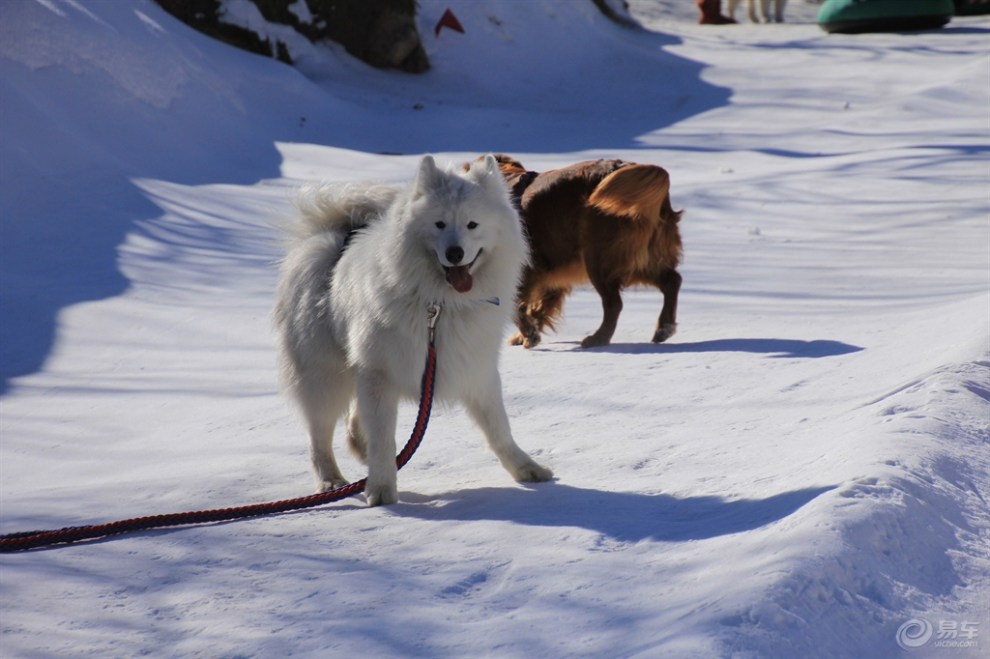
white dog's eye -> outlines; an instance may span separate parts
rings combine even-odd
[[[467,224],[467,229],[472,230],[478,227],[478,223],[473,221],[472,221]]]
[[[435,222],[435,226],[439,229],[443,230],[446,226],[445,222],[441,221]]]

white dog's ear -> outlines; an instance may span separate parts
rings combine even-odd
[[[498,163],[493,154],[489,153],[484,156],[483,164],[484,164],[486,172],[489,176],[501,176],[501,172]]]
[[[415,189],[417,198],[431,190],[436,189],[439,185],[442,177],[442,173],[436,165],[433,157],[429,155],[425,155],[421,160],[417,176],[415,182]]]

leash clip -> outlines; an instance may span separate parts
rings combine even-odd
[[[427,314],[429,337],[430,344],[434,344],[435,334],[435,329],[438,318],[440,314],[441,308],[438,304],[434,303],[427,304]]]

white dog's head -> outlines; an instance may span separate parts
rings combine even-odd
[[[474,287],[477,274],[485,269],[496,257],[509,260],[504,265],[518,270],[525,258],[525,244],[520,255],[517,243],[521,240],[518,218],[509,201],[507,189],[495,159],[490,155],[471,165],[467,172],[441,171],[430,156],[423,156],[413,188],[413,213],[419,232],[434,255],[447,283],[459,293],[467,293]]]

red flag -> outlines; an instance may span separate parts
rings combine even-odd
[[[441,30],[445,27],[461,33],[465,33],[465,30],[451,10],[447,8],[435,26],[435,36],[439,37]]]

